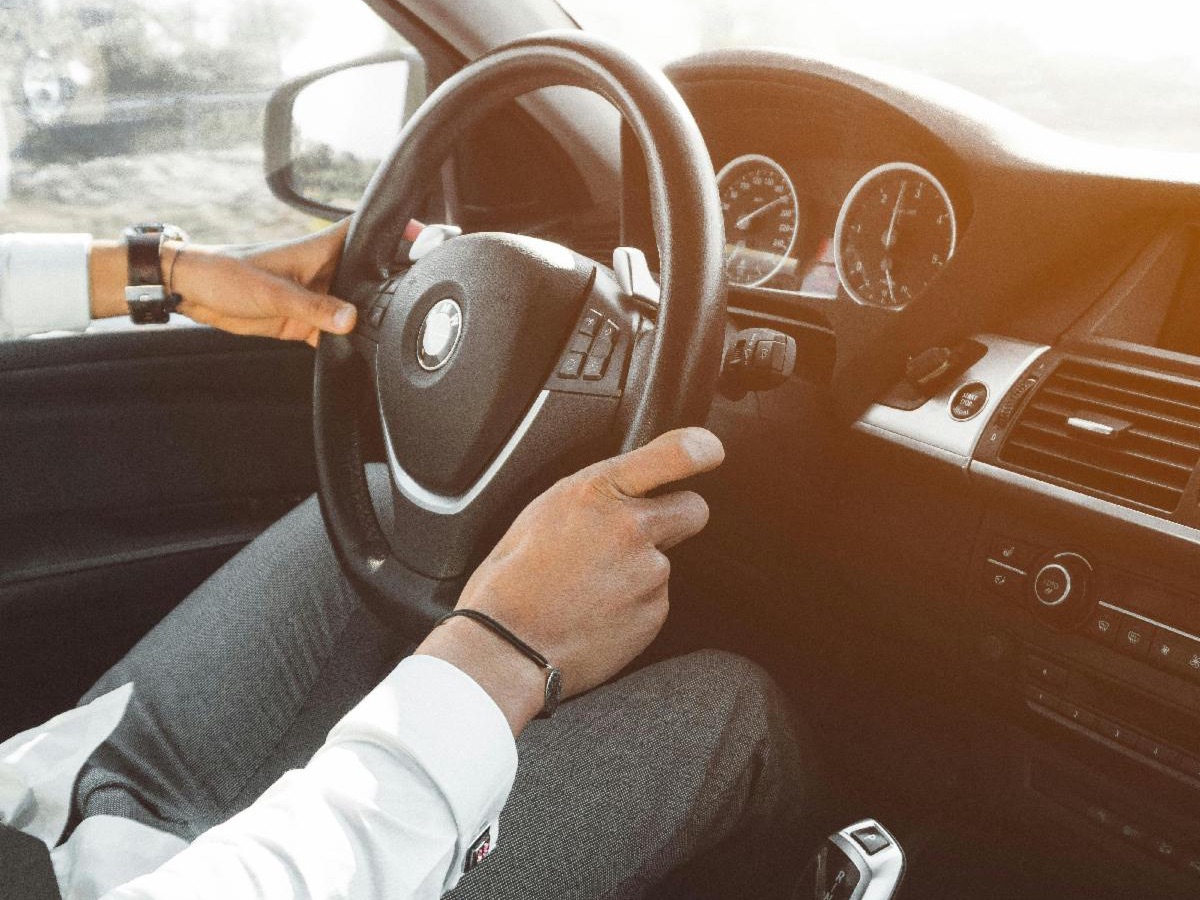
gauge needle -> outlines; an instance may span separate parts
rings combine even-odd
[[[787,202],[789,198],[785,196],[781,196],[771,201],[743,216],[736,221],[735,226],[738,230],[747,230],[752,220],[772,208],[782,203]]]
[[[907,180],[902,180],[895,205],[892,212],[888,228],[883,237],[883,243],[884,247],[890,250],[895,244],[896,241],[895,230],[898,218],[901,211],[907,187]]]
[[[890,267],[884,268],[886,282],[893,304],[897,303],[896,293],[894,280],[891,271]]]

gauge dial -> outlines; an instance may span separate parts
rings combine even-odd
[[[914,164],[896,162],[879,166],[862,177],[848,194],[839,214],[835,231],[835,262],[842,284],[853,299],[862,304],[899,310],[922,294],[953,255],[958,234],[954,210],[946,189],[930,172]]]
[[[752,154],[737,157],[725,165],[717,175],[726,236],[725,269],[730,285],[753,287],[763,284],[783,266],[796,241],[799,213],[797,194],[790,178],[778,163],[766,156]]]

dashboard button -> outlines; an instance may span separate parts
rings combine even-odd
[[[1072,703],[1068,703],[1065,709],[1065,717],[1081,727],[1088,730],[1094,730],[1098,722],[1098,717],[1092,713]]]
[[[1150,851],[1159,859],[1169,864],[1175,864],[1181,853],[1181,845],[1177,839],[1161,834],[1152,835],[1149,846]]]
[[[1016,602],[1022,599],[1026,576],[1019,572],[989,560],[984,566],[984,584],[991,592]]]
[[[1138,736],[1134,749],[1135,749],[1144,756],[1161,763],[1166,764],[1167,760],[1167,748],[1157,740],[1143,736]]]
[[[953,418],[959,421],[967,421],[978,415],[984,408],[987,402],[989,394],[987,386],[981,382],[973,382],[962,386],[953,395],[950,405],[950,413]]]
[[[1139,659],[1148,659],[1155,629],[1146,623],[1130,617],[1124,617],[1118,627],[1116,642],[1116,647],[1119,651]]]
[[[1137,846],[1147,846],[1150,840],[1150,836],[1147,830],[1139,824],[1128,820],[1120,822],[1116,830],[1118,835],[1126,841]]]
[[[1071,575],[1065,566],[1058,563],[1049,563],[1040,569],[1034,579],[1034,592],[1039,602],[1048,607],[1058,606],[1065,602],[1072,593],[1072,582]]]
[[[1117,635],[1120,619],[1119,615],[1101,607],[1093,615],[1087,624],[1085,630],[1087,636],[1103,644],[1111,646],[1114,642]]]
[[[1171,672],[1177,668],[1181,670],[1188,640],[1177,634],[1161,629],[1157,629],[1153,636],[1149,658],[1156,667]]]
[[[1101,717],[1098,721],[1097,731],[1105,737],[1112,741],[1119,743],[1123,743],[1127,730],[1123,725]]]
[[[1023,542],[1014,540],[1004,537],[998,537],[988,545],[988,559],[1028,572],[1034,561],[1039,553],[1039,549]]]
[[[1025,658],[1024,670],[1031,679],[1049,687],[1065,688],[1068,682],[1069,674],[1067,669],[1035,655],[1030,655]]]
[[[1194,876],[1200,879],[1200,849],[1194,848],[1189,848],[1179,855],[1179,860],[1180,868]]]
[[[1184,639],[1181,656],[1176,661],[1175,670],[1200,684],[1200,641],[1189,639]]]

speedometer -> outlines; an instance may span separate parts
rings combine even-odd
[[[923,293],[954,254],[957,237],[957,222],[947,189],[927,170],[914,164],[897,162],[880,166],[866,173],[847,195],[837,220],[834,242],[836,268],[842,283],[852,298],[864,305],[900,309]]]
[[[730,284],[745,287],[758,286],[770,279],[785,263],[796,241],[799,212],[797,194],[790,178],[777,162],[763,155],[751,154],[737,157],[726,164],[716,176],[723,212],[726,239],[725,268]]]

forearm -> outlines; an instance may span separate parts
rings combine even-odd
[[[90,248],[88,268],[90,307],[92,319],[97,319],[123,315],[127,313],[124,289],[127,282],[127,257],[125,245],[121,242],[108,240],[93,240]]]

